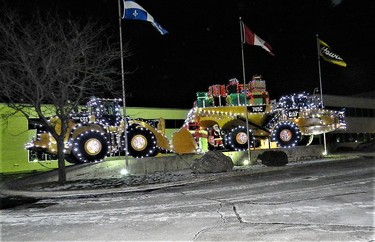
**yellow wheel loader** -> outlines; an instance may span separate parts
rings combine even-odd
[[[106,156],[118,154],[125,154],[125,123],[126,128],[128,155],[138,158],[157,155],[161,151],[171,152],[169,141],[164,134],[164,120],[151,120],[123,118],[120,112],[119,99],[101,99],[93,97],[87,104],[87,110],[80,112],[71,114],[71,118],[68,123],[68,131],[65,136],[65,157],[68,162],[77,163],[93,162],[103,160]],[[26,145],[27,149],[52,155],[57,155],[57,150],[56,141],[42,126],[38,126],[36,139]],[[56,130],[60,130],[60,120],[56,117],[51,117],[49,120]]]
[[[221,149],[234,151],[245,150],[252,147],[265,148],[277,147],[288,148],[301,144],[308,145],[312,142],[313,136],[337,130],[346,128],[344,111],[329,110],[324,108],[318,96],[302,93],[284,96],[277,102],[270,103],[268,93],[265,88],[265,81],[259,76],[255,76],[249,84],[241,84],[235,79],[231,79],[228,85],[214,85],[208,88],[208,92],[197,92],[197,100],[189,113],[184,126],[181,130],[185,135],[179,135],[183,139],[189,141],[190,145],[185,144],[188,148],[181,150],[176,149],[176,153],[194,153],[195,149],[199,151],[204,150]],[[184,128],[188,130],[193,139],[189,138]],[[202,143],[208,143],[207,148],[202,147]],[[201,135],[202,131],[206,131],[206,137]]]

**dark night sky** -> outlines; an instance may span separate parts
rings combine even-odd
[[[278,99],[281,95],[302,91],[312,92],[314,88],[319,86],[318,63],[317,59],[316,34],[347,62],[348,67],[344,68],[321,60],[323,87],[323,94],[348,95],[375,90],[375,53],[373,44],[375,37],[375,0],[309,0],[305,1],[291,0],[276,1],[272,0],[234,0],[230,1],[212,0],[171,1],[163,0],[137,0],[170,34],[163,36],[148,22],[126,20],[122,21],[122,28],[125,40],[131,43],[134,53],[126,67],[136,69],[135,73],[127,77],[126,86],[128,106],[137,106],[191,108],[197,91],[207,91],[210,85],[227,83],[230,78],[236,77],[242,82],[241,50],[239,26],[239,16],[249,28],[273,47],[274,56],[270,55],[259,46],[244,45],[247,83],[254,74],[261,74],[267,82],[267,88],[272,99]],[[118,17],[117,0],[31,0],[26,3],[29,12],[33,11],[31,5],[44,7],[57,6],[63,11],[70,12],[75,16],[97,18],[110,26],[110,31],[118,36]],[[23,8],[26,1],[21,0]]]

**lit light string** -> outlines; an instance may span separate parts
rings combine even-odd
[[[293,122],[289,121],[284,121],[277,123],[277,124],[274,128],[271,133],[271,139],[272,141],[277,143],[280,147],[285,148],[290,148],[296,146],[301,139],[301,134],[300,130],[297,125]]]
[[[226,134],[226,138],[224,139],[226,143],[227,146],[232,148],[232,150],[239,151],[244,151],[248,149],[247,142],[251,141],[250,142],[250,147],[253,148],[255,139],[254,137],[251,129],[249,129],[249,137],[247,137],[246,127],[244,126],[237,126],[232,128],[228,134]],[[236,130],[240,130],[238,134],[236,135],[232,135],[230,134],[234,134],[238,131]],[[236,139],[241,139],[240,141]]]
[[[323,109],[323,106],[321,100],[318,96],[302,92],[304,93],[296,93],[289,95],[282,96],[279,101],[272,105],[270,111],[263,112],[264,115],[270,117],[270,119],[263,127],[270,132],[278,128],[282,124],[290,124],[292,131],[298,133],[299,136],[306,135],[315,135],[325,133],[339,129],[345,129],[346,127],[344,111],[340,111]],[[223,119],[232,120],[245,116],[245,112],[234,111],[233,106],[228,102],[225,106],[215,107],[203,107],[195,106],[190,110],[184,123],[184,127],[189,127],[189,123],[198,123],[201,119],[214,121],[214,124]],[[259,115],[259,113],[248,112],[249,118],[253,120],[252,115]],[[286,145],[286,147],[293,147],[301,140],[297,140],[290,145]],[[239,104],[235,106],[251,106],[253,105]],[[280,142],[274,137],[272,139],[280,145]],[[212,92],[208,92],[207,96],[212,95]],[[297,127],[301,125],[301,130]],[[227,85],[226,90],[230,89]],[[289,123],[285,123],[288,119]],[[202,96],[206,95],[198,94]]]
[[[137,142],[141,140],[134,140],[134,137],[138,135],[136,135],[131,138],[129,142],[131,147],[136,147],[136,151],[141,151],[137,154],[129,154],[137,158],[141,158],[148,157],[154,154],[157,150],[157,142],[154,135],[150,130],[145,128],[141,126],[136,126],[132,125],[131,127],[130,125],[129,133],[134,132],[138,133],[138,130],[140,134],[145,133],[146,135],[143,135],[139,136],[139,138],[143,141],[139,142]],[[148,142],[146,137],[147,134],[151,140],[151,145],[150,149],[146,150],[146,153],[143,152],[147,146]]]
[[[64,147],[64,153],[68,155],[71,151],[78,160],[83,163],[88,161],[93,162],[102,161],[102,159],[95,159],[95,155],[92,157],[87,157],[80,148],[80,140],[85,136],[91,134],[96,134],[101,136],[96,141],[104,140],[105,143],[101,146],[106,146],[107,150],[105,156],[113,155],[125,147],[123,136],[125,119],[123,121],[120,111],[120,107],[119,103],[122,99],[101,99],[93,97],[87,102],[87,107],[91,109],[87,111],[78,113],[71,113],[70,116],[75,123],[74,125],[68,128],[68,133]],[[56,142],[52,135],[44,130],[43,125],[39,125],[37,129],[37,135],[35,140],[26,144],[24,148],[31,149],[40,149],[46,152],[55,154],[58,151],[52,147],[56,146]],[[157,146],[157,141],[153,133],[148,129],[141,126],[140,122],[145,122],[153,127],[156,125],[154,121],[139,119],[134,119],[129,122],[135,125],[134,130],[139,130],[147,136],[143,139],[151,138],[151,145],[145,152],[140,155],[134,155],[138,158],[152,156],[158,149],[166,151],[165,149],[162,149]],[[104,116],[108,111],[105,102],[111,102],[115,119],[113,123],[109,118]],[[47,121],[51,124],[51,120],[57,120],[57,117],[52,117]],[[95,121],[90,120],[93,115],[95,117]],[[159,133],[162,137],[166,138],[166,136]],[[133,129],[129,129],[127,132],[133,131]]]

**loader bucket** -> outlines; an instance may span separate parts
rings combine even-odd
[[[163,149],[167,151],[170,151],[170,147],[168,139],[164,136],[164,130],[162,130],[160,131],[163,133],[157,132],[161,130],[157,129],[154,129],[156,128],[152,126],[145,122],[141,121],[136,121],[134,122],[149,130],[154,134],[156,138],[157,144],[158,147]]]
[[[172,141],[172,146],[175,153],[180,154],[187,154],[196,153],[197,148],[197,144],[194,138],[187,129],[183,128],[181,128],[181,129],[173,134]]]

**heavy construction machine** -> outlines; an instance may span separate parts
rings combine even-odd
[[[134,157],[138,158],[150,156],[154,156],[161,151],[170,151],[170,147],[168,139],[164,136],[164,120],[131,119],[127,117],[124,119],[120,111],[120,105],[121,99],[101,99],[92,97],[87,104],[87,107],[81,112],[71,113],[71,118],[68,124],[68,131],[65,137],[65,157],[68,162],[75,163],[82,163],[99,161],[108,156],[125,154],[125,123],[128,145],[128,154]],[[50,133],[46,132],[43,126],[37,126],[37,135],[35,139],[26,145],[27,149],[37,152],[41,152],[53,155],[57,154],[57,149],[56,142]],[[59,119],[56,117],[50,117],[50,123],[55,124],[55,128],[59,129]]]
[[[325,109],[317,95],[309,95],[305,93],[295,94],[282,97],[278,102],[270,102],[268,93],[265,87],[265,82],[260,76],[256,76],[247,84],[239,84],[237,79],[231,79],[228,85],[214,85],[209,87],[208,92],[198,92],[196,101],[193,108],[189,112],[183,126],[169,139],[164,135],[165,127],[163,119],[152,120],[124,118],[120,112],[120,100],[92,98],[87,104],[87,110],[71,114],[71,118],[65,138],[65,154],[66,160],[72,163],[80,163],[100,161],[107,156],[124,155],[127,146],[128,155],[138,158],[156,155],[161,152],[171,152],[179,154],[195,153],[218,149],[234,151],[246,150],[250,148],[272,148],[276,147],[289,148],[303,143],[308,145],[312,140],[313,136],[345,128],[345,122],[344,111],[338,111]],[[57,154],[56,142],[52,136],[42,127],[38,127],[36,139],[27,144],[27,149],[52,155]],[[55,117],[51,117],[50,121],[58,126],[59,120]]]
[[[255,76],[248,84],[239,84],[238,79],[231,79],[228,85],[214,85],[209,87],[208,92],[198,92],[195,104],[188,114],[185,125],[198,144],[200,150],[221,149],[235,151],[246,150],[250,148],[273,148],[277,147],[288,148],[301,144],[308,145],[312,142],[314,136],[337,130],[346,128],[344,110],[338,111],[325,109],[318,95],[310,95],[306,93],[295,94],[284,96],[277,102],[270,102],[265,82],[260,76]],[[182,150],[178,153],[188,152]]]

